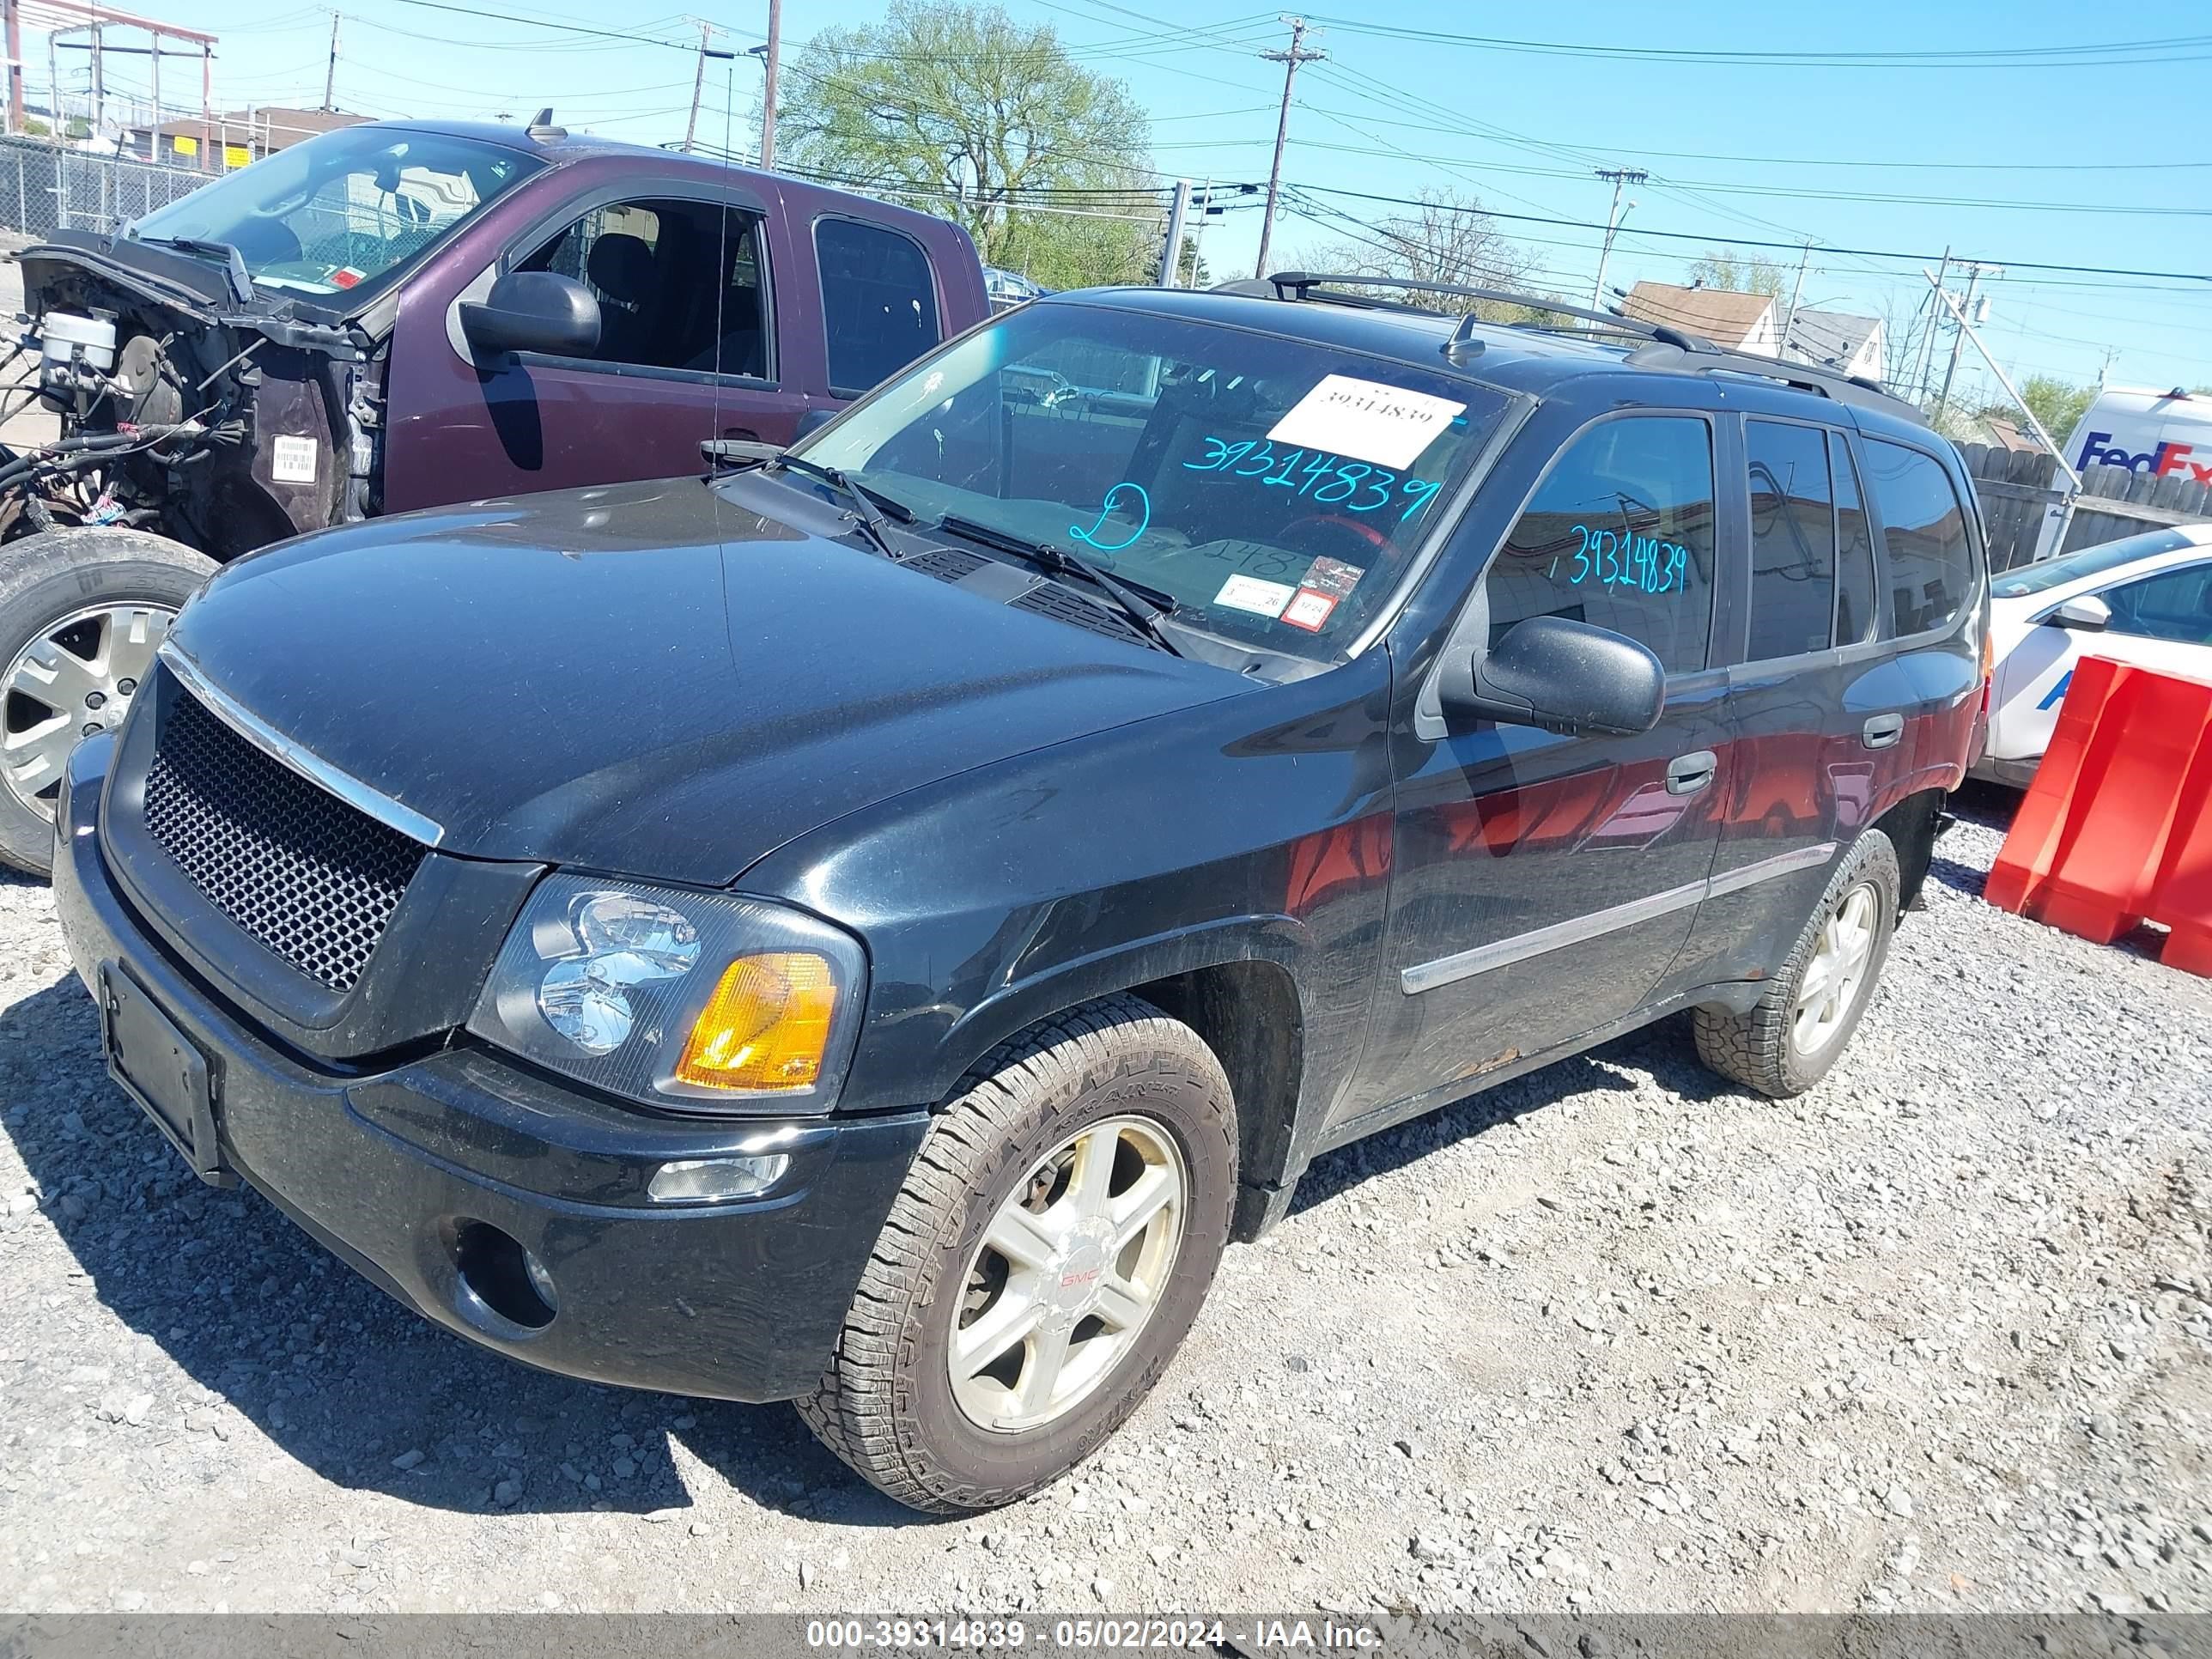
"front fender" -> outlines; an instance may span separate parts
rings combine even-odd
[[[1301,1025],[1293,1094],[1298,1119],[1339,1086],[1356,1060],[1379,960],[1389,875],[1390,780],[1384,733],[1390,671],[1380,651],[1324,675],[1154,717],[988,765],[872,805],[780,848],[738,878],[743,891],[789,899],[854,932],[870,953],[869,1007],[839,1109],[869,1112],[939,1103],[997,1044],[1058,1012],[1099,996],[1229,964],[1266,962],[1295,988],[1296,999],[1267,997],[1270,1020]]]

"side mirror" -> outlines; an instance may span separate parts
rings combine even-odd
[[[794,444],[825,426],[842,410],[815,406],[804,410],[797,418],[793,441]]]
[[[2086,594],[2065,600],[2045,618],[2049,624],[2066,629],[2087,632],[2100,632],[2109,629],[2112,612],[2108,603],[2094,594]]]
[[[513,271],[495,280],[483,302],[463,302],[459,308],[461,331],[478,359],[520,350],[567,356],[584,356],[597,349],[600,336],[599,305],[589,289],[571,277],[544,271]]]
[[[1512,626],[1486,654],[1472,659],[1465,677],[1448,672],[1440,690],[1440,707],[1449,720],[1479,718],[1565,733],[1639,734],[1653,728],[1662,713],[1665,696],[1663,665],[1650,649],[1620,635],[1568,618],[1537,616]]]

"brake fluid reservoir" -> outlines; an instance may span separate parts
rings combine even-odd
[[[104,374],[114,364],[117,332],[113,316],[88,317],[51,311],[44,315],[40,323],[42,354],[48,369],[64,368],[80,357],[86,368]]]

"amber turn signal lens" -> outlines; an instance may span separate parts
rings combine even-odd
[[[702,1087],[725,1090],[791,1090],[810,1086],[821,1074],[837,992],[830,963],[811,952],[773,952],[740,957],[727,967],[692,1030],[675,1071],[677,1081]]]

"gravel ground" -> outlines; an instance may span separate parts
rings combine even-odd
[[[1700,1071],[1678,1020],[1328,1158],[1308,1179],[1300,1211],[1261,1245],[1233,1250],[1185,1354],[1115,1443],[1061,1488],[979,1521],[921,1521],[875,1496],[814,1444],[790,1412],[627,1394],[544,1376],[476,1350],[402,1311],[326,1256],[258,1198],[201,1188],[100,1073],[93,1010],[67,967],[45,890],[0,885],[0,1604],[17,1610],[995,1609],[1468,1607],[1509,1610],[2212,1609],[2211,988],[2127,948],[2100,949],[1990,909],[1978,893],[2001,832],[1991,797],[1952,834],[1855,1045],[1822,1088],[1780,1106],[1729,1091]]]

